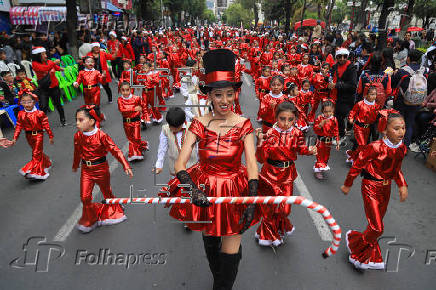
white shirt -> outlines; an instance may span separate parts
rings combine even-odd
[[[157,160],[155,166],[157,168],[163,168],[164,159],[169,146],[168,143],[168,137],[165,135],[163,130],[161,130],[161,133],[159,139],[159,145],[158,149]],[[182,144],[182,140],[183,130],[181,131],[176,133],[176,136],[179,147],[181,148]],[[181,126],[186,129],[186,123]],[[190,153],[194,155],[194,152]]]
[[[185,111],[187,122],[191,122],[194,117],[196,116],[192,111],[193,108],[196,109],[195,107],[190,107],[193,105],[190,98],[187,98],[189,99],[185,102],[186,108],[185,106]],[[198,107],[203,117],[206,114],[205,109],[206,111],[207,107]],[[199,101],[199,105],[204,106],[208,105],[207,104],[207,100],[203,99],[200,99]]]
[[[184,97],[188,97],[189,93],[189,88],[190,86],[194,86],[195,87],[198,83],[198,77],[194,75],[193,77],[191,74],[187,73],[185,76],[185,77],[190,78],[191,82],[189,82],[183,81],[183,77],[181,83],[180,92]]]

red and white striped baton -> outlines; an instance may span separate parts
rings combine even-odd
[[[341,240],[341,229],[327,208],[322,205],[301,196],[255,196],[251,197],[247,196],[245,197],[207,197],[210,203],[215,204],[221,204],[225,203],[232,204],[280,204],[282,203],[287,204],[297,204],[321,214],[333,233],[333,240],[331,245],[322,254],[324,258],[326,258],[336,253],[339,247]],[[153,198],[117,198],[105,199],[103,203],[110,204],[166,204],[164,205],[173,204],[191,204],[191,198],[169,197],[164,198],[160,197],[155,197]]]

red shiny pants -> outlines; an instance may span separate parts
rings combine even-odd
[[[148,146],[148,142],[146,141],[141,140],[141,136],[140,131],[141,131],[140,124],[140,120],[135,122],[128,123],[123,121],[123,125],[126,136],[129,142],[129,147],[128,160],[130,161],[136,159],[143,159],[142,151],[147,150]]]
[[[384,185],[382,181],[375,181],[363,179],[361,189],[365,212],[368,223],[366,230],[362,233],[355,231],[350,231],[347,237],[347,242],[351,258],[364,264],[375,263],[382,263],[383,259],[381,255],[380,248],[377,240],[383,233],[384,229],[383,220],[389,203],[391,188],[391,183]]]
[[[104,163],[92,166],[89,166],[82,164],[80,187],[80,195],[83,207],[82,211],[82,215],[78,223],[81,227],[92,227],[97,223],[100,225],[117,223],[125,219],[124,212],[120,205],[112,205],[93,202],[92,192],[95,184],[99,186],[104,198],[112,198],[116,197],[112,193],[110,182],[110,175],[108,163],[104,161]]]

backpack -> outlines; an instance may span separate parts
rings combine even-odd
[[[414,105],[418,105],[423,102],[427,95],[427,80],[424,75],[425,68],[422,67],[415,72],[410,66],[406,66],[402,68],[410,74],[410,80],[408,88],[404,93],[400,87],[400,90],[402,94],[405,102]]]
[[[365,72],[366,79],[367,77],[369,81],[370,82],[365,84],[365,87],[363,93],[364,96],[367,95],[369,87],[376,87],[377,95],[376,99],[376,103],[382,107],[384,107],[387,98],[386,91],[383,85],[383,81],[384,81],[387,75],[385,74],[382,78],[376,77],[375,76],[373,80],[371,77],[368,73]]]

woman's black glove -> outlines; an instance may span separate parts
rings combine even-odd
[[[191,200],[194,205],[201,207],[206,207],[210,206],[210,203],[207,198],[204,192],[199,189],[198,188],[192,180],[189,174],[186,170],[180,170],[176,175],[181,184],[187,184],[191,185]]]
[[[245,219],[245,221],[244,225],[240,233],[241,234],[246,231],[249,227],[254,217],[256,206],[255,204],[249,204],[245,210],[239,222],[240,225]],[[249,179],[248,184],[249,196],[257,196],[258,184],[259,183],[258,179]]]

